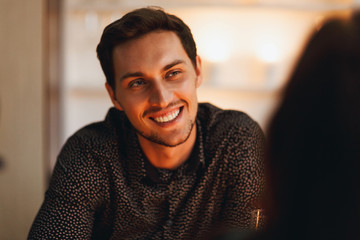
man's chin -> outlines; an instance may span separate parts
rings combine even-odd
[[[170,148],[179,146],[187,141],[190,135],[189,133],[185,138],[175,141],[174,140],[174,139],[169,140],[167,139],[160,138],[160,137],[155,135],[147,136],[140,134],[141,136],[149,141],[165,147],[170,147]]]
[[[156,133],[152,133],[149,135],[144,134],[143,132],[137,131],[141,136],[149,141],[157,144],[162,146],[169,147],[176,147],[186,142],[189,138],[193,129],[194,126],[193,122],[189,128],[189,130],[182,138],[176,139],[176,137],[173,137],[169,136],[166,138],[164,138],[160,136]],[[174,133],[174,135],[178,135],[176,134]]]

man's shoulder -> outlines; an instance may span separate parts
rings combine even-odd
[[[97,121],[99,122],[94,122],[87,125],[81,128],[74,133],[70,138],[78,138],[83,140],[84,141],[90,141],[94,139],[105,138],[107,138],[111,136],[109,129],[109,127],[107,127],[105,121]]]
[[[230,129],[237,129],[245,131],[260,127],[259,126],[258,123],[251,118],[250,116],[243,112],[238,110],[225,110],[215,106],[209,103],[200,103],[199,105],[198,118],[206,128],[208,132],[214,130],[219,131],[223,131],[227,132]]]
[[[120,117],[121,113],[116,112],[112,107],[108,112],[105,119],[101,121],[91,123],[83,127],[76,131],[73,135],[68,138],[67,143],[68,144],[79,142],[83,145],[88,145],[92,147],[108,145],[115,141],[117,138],[117,134],[120,130],[118,125],[122,125]]]
[[[264,144],[264,134],[258,123],[255,121],[245,113],[237,110],[224,110],[207,103],[199,105],[199,119],[201,122],[202,133],[204,137],[204,143],[205,154],[210,159],[214,159],[222,166],[226,166],[227,172],[231,175],[239,173],[238,169],[242,168],[243,166],[261,164]]]

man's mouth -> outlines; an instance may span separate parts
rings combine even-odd
[[[161,116],[153,117],[151,119],[158,123],[165,123],[170,122],[177,118],[177,117],[180,113],[182,109],[182,107],[180,108],[178,108],[173,111],[167,113]]]

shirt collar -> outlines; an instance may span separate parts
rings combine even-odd
[[[123,111],[120,111],[113,107],[112,107],[107,114],[105,122],[116,134],[115,138],[117,142],[119,153],[119,158],[114,161],[120,161],[124,169],[124,174],[128,176],[130,181],[137,181],[147,175],[146,174],[143,160],[145,157],[139,145],[135,129],[133,127]]]
[[[188,176],[192,175],[198,171],[199,167],[204,168],[205,164],[203,148],[203,140],[201,128],[200,121],[197,120],[197,135],[194,147],[190,155],[189,159],[176,169],[174,170],[158,169],[151,164],[146,158],[143,158],[146,172],[145,180],[144,181],[151,184],[150,182],[163,184],[161,183],[167,184],[171,181],[172,177],[176,176],[181,178],[183,176]]]

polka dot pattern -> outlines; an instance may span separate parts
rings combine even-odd
[[[110,109],[105,121],[88,125],[69,138],[60,153],[43,203],[30,231],[28,239],[203,239],[210,232],[223,226],[230,228],[250,228],[252,212],[257,208],[255,203],[261,198],[264,182],[263,152],[264,136],[259,126],[244,113],[230,110],[222,110],[208,103],[200,103],[197,119],[197,137],[194,149],[189,159],[176,170],[157,169],[149,163],[141,149],[134,130],[124,114],[114,108]]]

